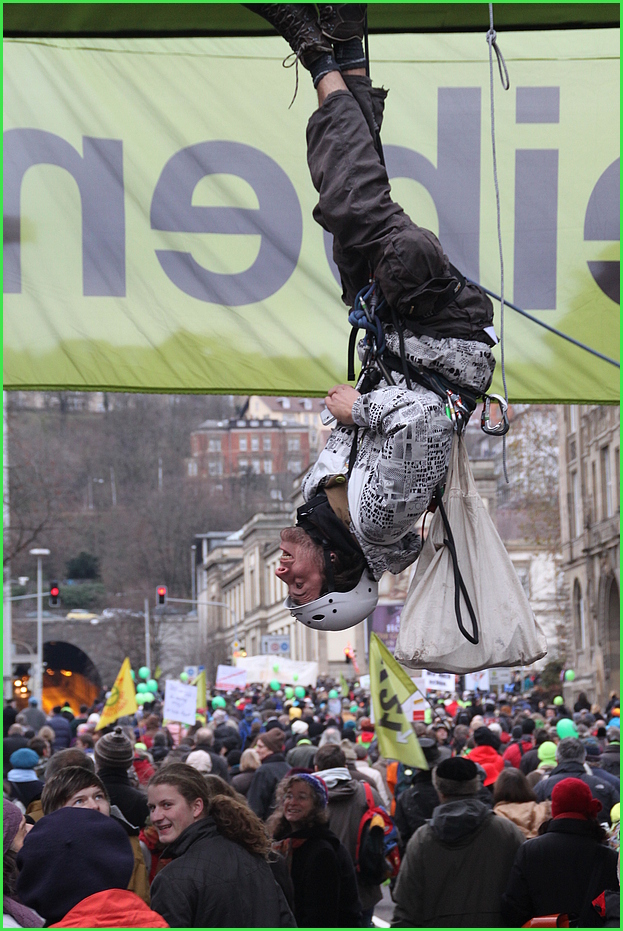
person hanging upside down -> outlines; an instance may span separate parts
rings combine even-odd
[[[344,302],[350,307],[375,308],[382,325],[373,344],[369,338],[358,345],[360,358],[376,359],[358,390],[346,383],[332,387],[325,404],[337,422],[325,447],[303,480],[302,491],[306,504],[297,511],[297,526],[281,531],[282,556],[276,574],[288,585],[287,607],[300,622],[321,629],[342,629],[356,624],[371,613],[379,596],[377,583],[385,570],[397,574],[416,560],[422,543],[415,527],[447,472],[454,425],[446,413],[447,400],[416,379],[422,371],[474,401],[490,388],[494,367],[493,305],[483,291],[452,266],[433,232],[416,225],[392,197],[379,141],[386,91],[373,87],[366,73],[362,40],[366,5],[256,4],[247,7],[267,19],[288,42],[302,65],[310,71],[318,96],[318,106],[307,126],[307,155],[312,181],[320,197],[313,218],[333,236],[333,255],[341,276]]]

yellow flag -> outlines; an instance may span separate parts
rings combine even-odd
[[[108,725],[113,723],[121,716],[134,714],[138,709],[134,684],[131,675],[131,667],[130,660],[126,657],[121,667],[103,710],[99,721],[96,726],[95,730],[99,730]]]
[[[350,689],[347,681],[343,674],[340,674],[341,693],[342,697],[349,697]]]
[[[162,670],[160,666],[159,664],[154,672],[154,679],[159,679],[162,675]]]
[[[205,710],[207,706],[206,689],[206,676],[205,669],[194,678],[190,684],[197,686],[197,700],[196,705],[197,709]]]
[[[402,710],[402,702],[417,689],[412,681],[376,634],[372,633],[370,641],[370,690],[375,722],[375,734],[377,738],[380,753],[384,758],[394,760],[422,769],[429,768],[412,726]]]

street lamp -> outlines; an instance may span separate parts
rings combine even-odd
[[[31,556],[37,556],[37,659],[35,680],[34,695],[38,702],[40,708],[42,707],[43,665],[43,622],[42,599],[43,595],[42,588],[42,558],[50,555],[50,550],[45,548],[34,548],[29,551]]]
[[[191,598],[194,603],[196,600],[196,551],[197,549],[196,544],[191,544]]]

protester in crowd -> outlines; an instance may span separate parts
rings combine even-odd
[[[69,748],[72,738],[70,723],[66,715],[63,714],[61,706],[57,705],[52,709],[52,714],[48,719],[47,724],[54,732],[54,739],[52,744],[53,752]]]
[[[185,762],[194,768],[204,776],[210,774],[212,770],[212,760],[210,755],[204,750],[200,749],[198,750],[191,751],[186,758]]]
[[[479,785],[478,771],[475,763],[468,759],[457,757],[440,762],[433,772],[433,784],[441,801],[433,812],[431,820],[418,829],[409,841],[393,894],[395,906],[392,927],[499,927],[501,922],[501,900],[516,853],[523,842],[523,835],[517,826],[505,819],[496,817],[487,807],[475,798]]]
[[[20,870],[17,882],[17,891],[22,900],[44,917],[48,927],[168,927],[135,893],[126,889],[135,864],[132,849],[126,833],[120,824],[98,811],[69,807],[63,807],[49,814],[36,824],[28,836],[17,858],[17,863]]]
[[[539,802],[525,775],[518,769],[514,767],[509,767],[502,770],[493,786],[493,810],[495,814],[508,819],[518,826],[526,838],[531,838],[536,836],[541,825],[551,817],[551,805],[548,800]]]
[[[14,723],[9,726],[7,735],[3,740],[3,775],[5,779],[11,766],[10,761],[11,755],[17,750],[28,746],[29,738],[25,737],[23,733],[24,729],[21,724]]]
[[[328,789],[328,818],[329,826],[349,852],[354,866],[357,867],[357,849],[361,817],[368,808],[365,789],[362,784],[353,778],[347,768],[344,753],[340,746],[327,744],[317,750],[314,762],[316,773],[325,783]],[[364,927],[370,927],[375,906],[382,898],[380,885],[364,883],[359,872],[357,876],[359,895],[362,907],[362,919]],[[371,789],[375,805],[381,805],[381,800],[375,790]]]
[[[15,724],[18,712],[17,701],[15,698],[9,698],[6,703],[3,709],[3,738],[6,738],[9,734],[9,728],[14,724]]]
[[[69,766],[80,766],[87,769],[93,774],[95,771],[95,762],[93,757],[76,748],[70,748],[54,754],[49,761],[45,772],[46,782],[53,778],[63,769]]]
[[[34,696],[30,696],[27,707],[18,713],[17,722],[25,725],[33,729],[36,733],[45,725],[47,720],[45,714],[38,706],[38,701]]]
[[[422,737],[419,741],[428,765],[428,769],[416,769],[410,786],[401,793],[397,801],[394,819],[399,832],[403,850],[417,829],[432,817],[434,809],[439,805],[439,798],[436,790],[432,782],[432,770],[440,761],[440,751],[435,739]]]
[[[27,928],[40,927],[44,925],[44,919],[33,910],[24,905],[16,896],[16,885],[18,874],[16,857],[23,845],[24,840],[32,825],[26,822],[25,815],[12,803],[4,798],[3,803],[3,927],[23,927]]]
[[[275,793],[277,785],[290,769],[283,754],[285,739],[283,731],[279,727],[274,727],[259,736],[254,749],[260,758],[262,764],[255,772],[247,793],[247,800],[251,810],[264,822],[275,808]]]
[[[104,784],[99,777],[86,768],[77,766],[70,766],[63,769],[55,776],[46,782],[41,798],[43,815],[47,815],[61,808],[74,808],[95,810],[106,816],[110,816],[120,823],[128,836],[134,857],[134,866],[127,888],[138,895],[148,905],[150,901],[147,863],[140,844],[138,827],[129,823],[119,808],[111,803]]]
[[[277,796],[277,809],[271,817],[268,826],[276,842],[275,847],[288,863],[294,891],[294,916],[299,927],[360,927],[361,907],[358,894],[356,874],[350,855],[329,827],[327,815],[328,791],[322,779],[310,774],[296,774],[285,778],[279,785]]]
[[[10,757],[10,769],[7,775],[7,782],[10,790],[11,800],[18,803],[22,806],[25,813],[30,814],[30,809],[39,808],[33,804],[40,800],[44,784],[38,777],[35,771],[39,764],[39,756],[34,750],[27,747],[23,747],[13,752]]]
[[[255,772],[260,766],[262,762],[256,750],[250,748],[243,751],[240,760],[239,769],[239,773],[231,777],[231,785],[237,792],[246,797]]]
[[[531,718],[525,718],[521,723],[513,727],[511,735],[511,740],[507,746],[503,754],[503,758],[505,765],[509,765],[518,768],[524,755],[533,749],[533,742],[532,735],[535,729],[535,723]]]
[[[478,764],[483,768],[486,774],[484,781],[484,787],[491,787],[504,767],[504,762],[496,748],[499,744],[495,735],[486,727],[480,726],[473,733],[475,748],[469,751],[469,759]]]
[[[94,748],[95,744],[92,735],[87,731],[77,734],[74,744],[75,748],[83,751],[87,756],[94,756]]]
[[[597,820],[602,804],[592,797],[590,788],[578,778],[567,777],[554,784],[551,797],[552,819],[543,826],[541,835],[526,842],[517,854],[503,899],[502,908],[503,919],[508,926],[517,927],[538,916],[565,913],[581,927],[594,926],[597,922],[591,901],[606,889],[616,890],[618,886],[617,871],[617,854],[605,844],[606,833]]]
[[[166,758],[169,752],[169,747],[167,743],[166,735],[164,731],[159,731],[154,735],[151,750],[152,758],[156,767],[158,767]]]
[[[380,772],[372,767],[368,763],[368,749],[361,744],[357,744],[354,749],[356,760],[355,764],[356,770],[369,780],[378,793],[382,803],[385,808],[389,812],[391,801],[386,785]]]
[[[214,750],[214,728],[205,726],[198,729],[194,736],[194,744],[195,750],[201,750],[208,753],[212,761],[212,772],[229,782],[229,773],[226,760]]]
[[[553,741],[547,740],[539,744],[537,751],[538,765],[537,770],[543,777],[547,777],[556,768],[557,762],[557,744]]]
[[[149,814],[145,794],[131,784],[128,772],[133,763],[134,753],[132,741],[124,733],[121,726],[116,726],[113,731],[103,735],[95,744],[95,760],[97,772],[105,786],[112,803],[118,806],[127,821],[139,830],[144,826]]]
[[[556,756],[557,764],[547,778],[538,783],[535,789],[537,800],[541,801],[552,798],[552,792],[555,785],[562,780],[568,777],[574,777],[583,781],[589,788],[594,798],[600,801],[603,811],[602,816],[604,821],[609,823],[609,813],[613,806],[620,801],[619,794],[615,787],[601,778],[597,775],[587,773],[584,767],[584,763],[586,756],[586,749],[579,739],[571,737],[562,739],[557,747]]]
[[[519,763],[519,768],[526,776],[537,768],[540,762],[538,754],[539,747],[546,742],[551,742],[551,737],[548,729],[543,727],[536,730],[535,734],[534,745],[531,749],[524,753]]]
[[[609,727],[606,732],[607,743],[601,755],[601,768],[606,771],[618,777],[620,776],[620,729],[617,727]]]
[[[292,767],[306,769],[312,771],[314,764],[314,759],[318,748],[314,746],[309,736],[310,728],[309,723],[302,721],[295,721],[293,726],[297,726],[297,741],[295,746],[286,753],[286,762]]]
[[[166,845],[163,855],[171,860],[156,876],[152,884],[152,905],[173,927],[196,928],[225,927],[294,927],[295,923],[282,891],[276,882],[267,861],[271,843],[262,824],[249,810],[244,802],[218,795],[218,804],[212,804],[203,776],[187,764],[177,763],[164,766],[152,779],[148,787],[148,800],[152,823],[158,832],[160,841]]]

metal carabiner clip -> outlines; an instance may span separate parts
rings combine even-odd
[[[504,436],[509,431],[510,425],[508,420],[507,411],[508,405],[504,398],[495,394],[485,396],[481,417],[481,429],[485,434],[495,436]],[[496,425],[490,425],[490,405],[492,400],[495,400],[499,406],[502,418]]]

